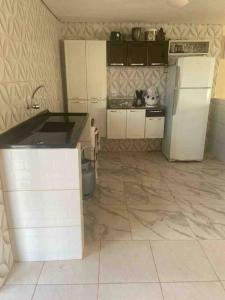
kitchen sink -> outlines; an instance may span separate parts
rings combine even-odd
[[[46,122],[43,126],[39,131],[40,132],[68,132],[72,130],[75,124],[75,122]]]

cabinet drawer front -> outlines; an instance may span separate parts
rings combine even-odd
[[[163,138],[164,134],[164,124],[165,118],[163,117],[149,117],[151,118],[146,118],[145,134],[145,138]]]

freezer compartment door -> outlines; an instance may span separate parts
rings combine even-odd
[[[170,154],[170,160],[182,160],[186,161],[193,160],[201,161],[203,159],[207,126],[209,109],[210,100],[211,94],[211,89],[186,89],[188,90],[182,89],[176,91],[175,99],[174,104],[172,122],[172,128]]]
[[[214,69],[215,63],[215,59],[211,57],[183,57],[178,59],[177,66],[177,85],[176,83],[177,88],[204,88],[208,87],[211,88],[213,83]]]

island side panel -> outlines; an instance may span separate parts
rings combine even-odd
[[[1,173],[3,184],[4,197],[6,205],[6,213],[8,218],[14,256],[17,261],[35,261],[77,259],[81,259],[83,255],[83,213],[82,190],[81,155],[79,146],[75,149],[2,149],[0,152],[0,161],[2,166]]]

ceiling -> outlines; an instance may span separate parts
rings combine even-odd
[[[173,1],[180,3],[185,2],[185,0],[42,0],[48,7],[59,19],[67,21],[78,21],[101,22],[138,22],[161,23],[194,23],[221,24],[225,24],[225,0],[189,0],[189,4],[182,7],[172,5]]]

